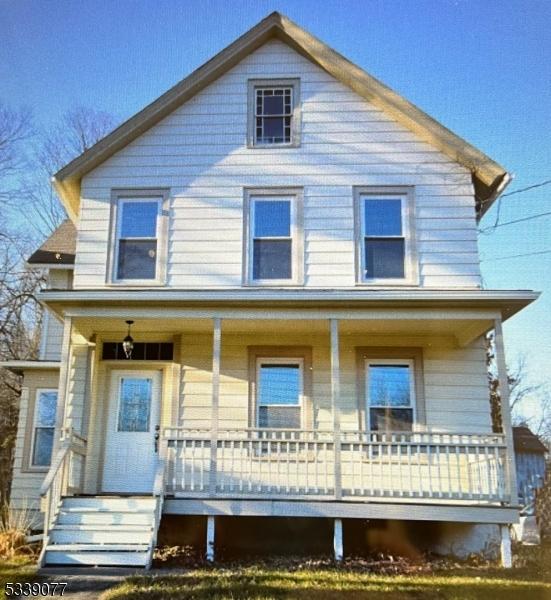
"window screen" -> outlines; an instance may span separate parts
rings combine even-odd
[[[300,363],[276,363],[260,361],[258,371],[257,391],[258,421],[258,427],[297,429],[301,427],[302,376]]]
[[[117,279],[122,280],[152,280],[156,279],[158,242],[157,235],[157,224],[160,201],[156,199],[138,200],[120,199],[119,204],[119,215],[117,247],[117,263],[116,267]]]
[[[292,236],[291,232],[292,198],[272,199],[251,198],[252,256],[252,280],[288,280],[293,278],[292,255]]]
[[[32,460],[32,465],[37,466],[46,466],[50,465],[54,438],[56,410],[57,404],[57,390],[38,390],[36,400]]]
[[[398,364],[370,363],[367,367],[367,394],[369,409],[370,428],[374,430],[393,431],[410,431],[413,423],[412,368],[410,364]]]
[[[362,201],[363,207],[363,224],[364,279],[401,279],[405,277],[405,239],[403,223],[403,213],[402,198],[384,198],[364,197]]]

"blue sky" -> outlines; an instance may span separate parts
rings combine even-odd
[[[166,90],[273,10],[279,10],[399,92],[516,174],[509,191],[551,178],[551,2],[528,0],[341,1],[186,1],[0,0],[0,98],[14,105],[24,104],[33,108],[38,120],[45,124],[53,122],[67,109],[76,105],[93,106],[125,119]],[[485,286],[492,288],[535,289],[545,293],[538,303],[505,325],[509,357],[523,351],[530,362],[533,378],[551,380],[551,277],[551,253],[497,262],[493,258],[513,254],[551,250],[551,216],[497,229],[493,234],[480,236]],[[551,186],[503,199],[501,211],[502,222],[551,210]],[[495,219],[495,206],[483,220],[482,227],[489,226]]]

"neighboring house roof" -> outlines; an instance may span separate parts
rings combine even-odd
[[[534,453],[545,453],[548,451],[546,447],[536,435],[526,426],[520,426],[516,427],[513,427],[513,439],[515,452]]]
[[[90,171],[135,139],[271,38],[276,38],[286,43],[315,64],[352,89],[361,96],[389,113],[400,123],[409,128],[423,139],[471,171],[479,210],[482,215],[509,182],[511,178],[505,169],[473,146],[446,128],[417,107],[278,12],[273,12],[211,59],[56,173],[52,179],[70,217],[75,220],[79,212],[81,178]]]
[[[73,265],[75,261],[76,245],[76,229],[74,224],[67,218],[26,261],[30,264],[50,264]]]

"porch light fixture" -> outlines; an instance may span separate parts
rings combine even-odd
[[[126,322],[128,326],[128,330],[127,334],[122,343],[123,350],[127,359],[130,359],[132,352],[134,348],[134,341],[130,334],[131,325],[135,322],[132,320],[127,320]]]

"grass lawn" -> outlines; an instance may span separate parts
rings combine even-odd
[[[247,598],[259,600],[293,598],[324,600],[334,599],[405,600],[538,600],[551,599],[551,583],[526,579],[514,571],[499,571],[495,573],[465,572],[424,575],[378,575],[335,569],[289,571],[251,566],[231,569],[216,568],[190,571],[184,574],[154,577],[132,577],[117,587],[105,593],[101,600],[179,599],[212,600]]]
[[[4,562],[0,559],[0,599],[5,600],[5,585],[9,582],[19,582],[21,583],[35,581],[34,575],[37,569],[36,564],[36,559],[33,557],[24,556],[24,557],[17,558]]]

